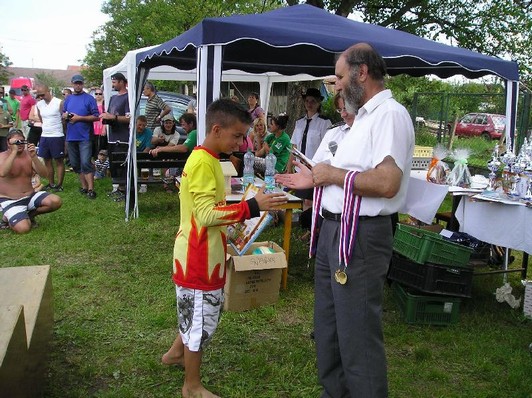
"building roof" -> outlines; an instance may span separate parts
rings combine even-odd
[[[46,74],[51,75],[59,81],[60,81],[63,86],[69,86],[71,85],[70,81],[73,74],[80,73],[83,67],[79,66],[74,66],[70,65],[65,69],[56,69],[36,68],[14,67],[7,67],[6,69],[9,74],[9,78],[16,77],[26,77],[35,78],[37,81],[36,74]]]

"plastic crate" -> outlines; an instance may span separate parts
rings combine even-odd
[[[447,241],[440,234],[398,223],[395,234],[393,247],[395,251],[408,258],[418,263],[423,264],[427,262],[435,264],[441,264],[459,267],[467,267],[473,249]]]
[[[413,157],[412,161],[412,165],[411,169],[414,170],[427,170],[429,166],[432,159],[433,158],[417,157]]]
[[[416,263],[398,254],[394,254],[388,275],[389,279],[417,289],[418,290],[427,293],[460,297],[471,297],[473,269],[432,264],[429,263],[421,264]]]
[[[415,324],[442,325],[447,325],[457,323],[459,319],[460,298],[439,296],[419,295],[413,294],[396,282],[393,282],[392,287],[393,293],[402,313],[406,323]]]
[[[431,159],[433,155],[433,147],[429,146],[423,146],[415,145],[414,153],[413,157],[422,158],[427,158]]]

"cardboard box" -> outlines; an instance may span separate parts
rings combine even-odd
[[[227,248],[229,256],[227,267],[227,277],[224,290],[225,299],[224,310],[238,312],[274,303],[278,301],[282,270],[287,267],[286,257],[282,248],[274,242],[255,242],[244,255],[238,256],[234,249],[229,246]],[[275,253],[267,254],[251,254],[256,248],[262,246],[266,246],[273,249]]]

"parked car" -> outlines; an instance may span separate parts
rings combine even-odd
[[[462,117],[456,126],[455,135],[459,137],[467,137],[480,136],[488,140],[495,139],[499,139],[504,134],[506,119],[505,115],[482,113],[469,113]],[[447,128],[450,133],[452,125],[448,124]]]
[[[181,137],[180,142],[184,141],[186,138],[186,134],[184,130],[180,127],[178,120],[187,110],[188,105],[191,100],[194,100],[194,98],[183,94],[178,94],[170,92],[159,91],[157,94],[162,99],[166,102],[165,103],[171,107],[174,118],[176,121],[176,125]],[[148,97],[142,96],[140,101],[139,108],[139,114],[144,116],[147,99]]]

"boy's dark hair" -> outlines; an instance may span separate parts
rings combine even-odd
[[[139,121],[141,121],[147,123],[147,119],[145,115],[139,115],[136,120]]]
[[[272,120],[276,123],[278,127],[282,130],[286,129],[287,124],[289,119],[288,115],[284,114],[279,114],[278,116],[274,117],[272,117]]]
[[[249,96],[253,96],[258,102],[260,99],[260,97],[258,93],[256,92],[250,92]]]
[[[210,104],[207,110],[206,117],[206,126],[207,130],[206,134],[209,134],[215,124],[219,125],[224,128],[226,128],[238,121],[250,125],[252,120],[251,116],[247,110],[239,104],[227,98],[223,98],[215,101]]]
[[[179,119],[179,122],[183,121],[188,124],[193,124],[193,129],[197,129],[197,122],[196,115],[192,113],[183,113]]]

